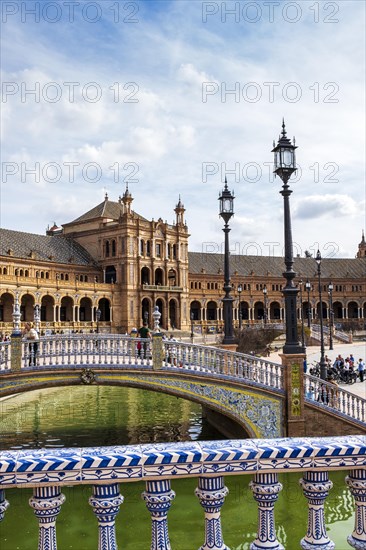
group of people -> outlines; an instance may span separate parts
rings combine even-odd
[[[338,378],[342,382],[347,383],[351,383],[356,382],[358,378],[360,382],[364,382],[365,372],[365,363],[361,357],[356,361],[352,353],[344,359],[340,353],[336,358],[333,365],[330,359],[326,356],[326,361],[328,365],[328,372],[330,377],[334,377]]]

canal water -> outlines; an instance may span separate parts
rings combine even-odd
[[[204,422],[200,405],[160,393],[129,388],[94,386],[79,386],[35,391],[4,399],[0,403],[0,449],[78,447],[155,442],[224,439],[220,433]],[[248,550],[257,533],[257,506],[248,485],[252,476],[225,476],[225,483],[230,491],[221,512],[225,544],[232,550]],[[91,486],[63,487],[66,498],[57,521],[58,550],[96,550],[98,537],[96,519],[88,502]],[[170,537],[173,550],[191,550],[199,548],[204,543],[204,526],[203,511],[194,493],[198,479],[172,480],[172,488],[177,493],[168,516]],[[148,550],[150,546],[150,523],[149,514],[140,496],[145,487],[144,482],[120,484],[120,490],[125,499],[116,521],[119,550]],[[10,505],[0,526],[0,550],[35,550],[37,546],[38,528],[36,519],[28,503],[32,489],[6,490],[6,495]],[[307,502],[298,483],[300,474],[278,476],[284,487],[275,506],[277,537],[287,550],[300,548],[299,542],[306,532],[307,518]],[[353,500],[344,482],[345,472],[336,472],[330,475],[334,485],[326,502],[327,527],[329,535],[339,550],[349,549],[346,539],[353,529]]]

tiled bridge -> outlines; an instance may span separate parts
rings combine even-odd
[[[151,341],[116,335],[80,335],[42,337],[37,348],[15,336],[10,343],[0,343],[0,397],[41,388],[69,385],[90,384],[131,386],[170,394],[200,403],[209,411],[223,415],[233,420],[243,428],[249,437],[260,438],[280,437],[287,435],[288,397],[286,367],[261,358],[207,346],[162,340],[160,335],[155,335]],[[331,424],[331,434],[357,434],[366,432],[366,400],[342,389],[304,374],[297,364],[298,385],[291,389],[292,408],[302,415],[305,427],[304,435],[324,435],[324,425]]]

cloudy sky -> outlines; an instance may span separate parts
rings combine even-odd
[[[2,1],[2,128],[1,227],[43,234],[48,224],[69,222],[102,201],[106,192],[111,200],[118,200],[128,183],[137,213],[149,218],[174,221],[174,208],[180,195],[186,209],[186,219],[191,234],[190,250],[220,252],[223,243],[222,222],[218,216],[218,196],[227,174],[229,187],[235,191],[235,215],[231,222],[231,253],[282,255],[283,239],[283,215],[280,179],[272,178],[272,141],[278,139],[283,115],[289,137],[296,137],[299,171],[291,184],[291,201],[294,253],[321,250],[323,256],[354,257],[365,223],[364,135],[365,3],[358,1],[241,2],[159,1],[68,1],[18,2]]]

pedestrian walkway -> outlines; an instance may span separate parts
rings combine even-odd
[[[340,354],[344,358],[348,356],[352,353],[357,363],[359,358],[366,360],[366,342],[354,342],[350,344],[334,344],[334,349],[331,351],[325,348],[325,353],[331,360],[332,365],[337,356]],[[353,384],[338,384],[344,389],[358,396],[366,399],[366,379],[362,384],[359,380]],[[320,346],[308,346],[306,349],[307,362],[308,368],[314,363],[320,361]],[[269,359],[275,362],[281,362],[279,355],[283,350],[279,350],[279,351],[271,353]]]

